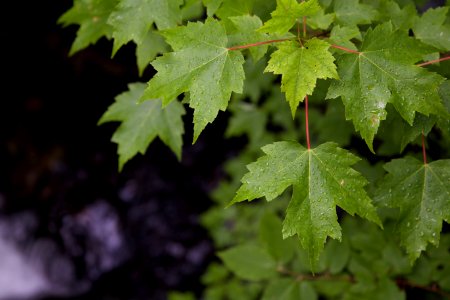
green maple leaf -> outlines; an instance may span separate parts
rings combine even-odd
[[[181,13],[179,8],[183,1],[181,0],[122,0],[117,6],[115,10],[109,17],[108,22],[115,30],[112,35],[114,39],[113,54],[123,45],[132,40],[138,44],[142,43],[153,23],[160,29],[166,29],[171,27],[175,27],[180,20]]]
[[[229,123],[225,133],[225,137],[240,136],[247,133],[249,140],[249,146],[257,145],[257,150],[262,146],[264,141],[268,142],[266,127],[268,120],[268,115],[262,110],[252,104],[241,102],[234,105],[230,105],[230,109],[233,113],[229,121]]]
[[[242,94],[236,94],[234,98],[241,100],[249,98],[251,102],[256,103],[260,100],[263,94],[268,93],[275,88],[279,91],[280,89],[273,84],[276,77],[272,74],[264,73],[264,69],[266,68],[267,64],[267,59],[265,56],[264,58],[256,62],[252,59],[247,59],[244,65],[244,69],[246,76],[243,90]]]
[[[141,42],[141,43],[137,44],[136,51],[137,63],[140,77],[143,73],[143,72],[150,62],[155,58],[158,53],[163,53],[168,50],[168,46],[161,35],[157,34],[154,30],[150,30]]]
[[[218,16],[222,19],[224,19],[233,16],[248,15],[252,13],[254,5],[255,0],[223,0],[220,2],[223,2],[221,6],[218,10],[216,14]]]
[[[439,7],[441,8],[431,9],[427,10],[414,24],[413,29],[415,36],[419,39],[424,43],[435,47],[441,50],[446,51],[450,50],[450,24],[444,24],[445,20],[446,20],[449,7]]]
[[[145,88],[145,84],[141,83],[129,84],[129,91],[122,93],[116,97],[116,102],[112,104],[100,119],[99,124],[115,121],[122,122],[112,137],[112,141],[118,144],[119,164],[119,170],[121,170],[126,162],[138,153],[144,154],[150,143],[158,136],[176,155],[179,160],[181,158],[182,136],[184,132],[182,118],[185,112],[184,108],[181,103],[174,101],[162,109],[160,100],[151,100],[137,105],[137,101],[141,98]]]
[[[359,54],[342,54],[337,61],[339,76],[342,80],[333,82],[328,91],[327,98],[341,97],[346,109],[346,118],[353,121],[354,126],[364,139],[369,148],[373,151],[372,143],[381,121],[386,119],[385,105],[390,102],[405,120],[412,126],[416,111],[428,116],[430,113],[441,115],[445,112],[438,93],[439,86],[445,79],[439,75],[428,71],[413,64],[421,60],[424,55],[432,51],[412,38],[408,37],[408,33],[403,31],[393,31],[391,23],[385,23],[367,31]]]
[[[167,30],[162,33],[166,40],[172,47],[175,52],[167,53],[153,61],[152,65],[158,72],[149,82],[141,101],[148,99],[161,99],[165,106],[183,92],[190,92],[190,99],[189,104],[194,110],[194,143],[203,129],[216,118],[219,110],[224,111],[227,107],[232,92],[242,92],[244,77],[243,65],[244,61],[242,54],[238,51],[230,51],[226,48],[228,41],[224,26],[217,20],[209,19],[204,23],[188,23],[188,25]]]
[[[446,118],[439,118],[437,124],[442,134],[442,136],[441,140],[443,143],[443,145],[448,144],[450,144],[450,118],[446,117]],[[443,101],[445,107],[449,115],[450,115],[450,81],[446,80],[440,87],[440,91],[439,92]]]
[[[202,18],[204,14],[204,10],[203,3],[199,0],[185,0],[180,10],[181,14],[181,18],[183,21],[186,20],[198,19]]]
[[[342,27],[339,25],[335,25],[332,29],[330,33],[330,41],[334,44],[348,48],[353,50],[357,50],[357,48],[353,42],[351,40],[353,39],[360,40],[362,39],[361,34],[357,26],[349,27]]]
[[[215,14],[222,20],[232,16],[249,15],[256,15],[265,20],[269,18],[270,14],[275,8],[275,1],[259,0],[222,0],[222,4]]]
[[[321,29],[325,30],[329,28],[329,27],[333,22],[335,18],[335,14],[333,13],[325,14],[324,10],[322,9],[315,14],[309,17],[307,21],[308,26],[312,28],[313,29]]]
[[[277,0],[276,10],[271,13],[271,19],[264,23],[264,25],[260,29],[261,31],[271,33],[284,34],[288,32],[294,25],[297,21],[301,21],[302,17],[307,16],[311,16],[322,10],[317,0],[311,0],[304,2],[298,3],[297,0]]]
[[[229,17],[230,22],[231,21],[233,29],[226,31],[229,35],[229,41],[230,45],[242,45],[254,43],[263,41],[268,39],[268,35],[264,33],[259,32],[255,31],[262,25],[262,21],[256,16],[245,15],[241,16]],[[261,45],[261,46],[249,48],[249,50],[255,61],[259,60],[264,56],[267,51],[268,45]]]
[[[399,125],[398,129],[401,133],[400,144],[400,153],[404,150],[407,145],[417,139],[420,135],[425,134],[423,135],[428,135],[431,130],[434,126],[436,122],[436,118],[433,114],[427,117],[421,114],[417,114],[414,120],[413,126],[411,126],[402,120],[403,121],[401,125]]]
[[[351,123],[345,120],[344,113],[344,108],[341,102],[334,101],[329,103],[328,103],[325,114],[321,115],[314,119],[314,123],[310,124],[311,128],[310,129],[316,128],[316,132],[314,133],[317,137],[317,141],[323,142],[330,141],[335,142],[342,146],[349,145],[351,137],[354,131],[353,127]]]
[[[393,155],[403,152],[406,146],[412,142],[420,146],[421,142],[419,136],[424,135],[428,135],[437,122],[437,118],[435,115],[425,116],[421,113],[417,113],[412,126],[407,123],[395,110],[392,105],[387,105],[387,118],[380,126],[377,136],[382,142],[377,148],[377,153],[384,156]]]
[[[107,22],[108,19],[119,0],[81,0],[79,1],[74,1],[73,7],[66,12],[59,18],[58,22],[64,24],[64,26],[73,24],[80,25],[80,27],[77,32],[77,36],[71,47],[69,55],[71,55],[78,51],[83,49],[90,45],[98,41],[101,37],[105,36],[108,38],[112,37],[113,29]]]
[[[277,278],[269,281],[265,289],[261,300],[294,300],[303,299],[314,300],[319,299],[318,293],[316,292],[315,288],[311,282],[305,281],[299,282],[294,279],[288,278]]]
[[[439,244],[439,238],[442,227],[442,221],[450,222],[450,160],[440,160],[425,164],[411,157],[393,160],[384,166],[388,173],[380,185],[376,196],[376,200],[388,206],[400,208],[400,217],[398,225],[398,229],[400,233],[401,244],[405,247],[411,261],[413,261],[420,256],[421,251],[425,250],[428,243],[431,243],[436,246]]]
[[[339,24],[347,26],[351,26],[359,24],[370,24],[372,20],[376,18],[377,12],[374,8],[366,4],[359,3],[359,0],[347,0],[343,1],[334,1],[334,11],[336,19]]]
[[[228,268],[239,277],[244,279],[256,281],[276,277],[276,262],[269,254],[266,250],[254,245],[249,244],[247,245],[241,245],[219,252],[218,255]]]
[[[202,0],[202,1],[204,5],[207,9],[207,13],[208,17],[212,17],[222,4],[223,0]]]
[[[296,41],[289,41],[278,44],[278,50],[272,54],[265,71],[270,71],[276,74],[282,74],[281,90],[286,93],[287,102],[289,102],[293,117],[299,104],[303,100],[306,95],[311,95],[315,87],[318,78],[324,79],[329,78],[338,78],[334,62],[334,58],[328,50],[330,45],[325,41],[314,38],[307,41],[302,48]]]
[[[350,167],[360,159],[333,143],[325,143],[313,149],[308,150],[296,142],[277,142],[261,148],[266,155],[247,166],[249,171],[242,179],[242,184],[231,203],[251,200],[265,196],[269,202],[279,195],[292,184],[293,188],[292,198],[289,204],[283,224],[283,237],[288,237],[298,233],[302,246],[307,250],[312,265],[317,261],[328,236],[337,239],[341,239],[341,229],[337,220],[336,205],[340,207],[352,215],[357,214],[380,225],[376,211],[364,189],[367,182],[361,175]]]
[[[417,11],[415,6],[411,3],[401,8],[397,2],[390,0],[381,0],[376,8],[378,15],[378,21],[386,22],[390,20],[393,24],[394,28],[398,29],[409,30],[412,26],[417,15]]]

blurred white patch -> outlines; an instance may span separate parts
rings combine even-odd
[[[34,241],[33,234],[37,226],[37,218],[31,213],[26,212],[7,217],[0,215],[0,300],[25,300],[39,299],[44,296],[56,296],[73,295],[83,291],[89,286],[85,283],[80,283],[76,285],[76,289],[72,288],[75,279],[72,261],[61,253],[55,243],[51,240],[42,238]]]
[[[29,237],[31,233],[36,226],[37,219],[31,213],[24,213],[9,217],[4,217],[0,219],[0,300],[19,299],[27,299],[35,295],[41,294],[50,288],[49,283],[33,263],[30,258],[25,255],[24,251],[19,249],[18,245],[23,245]]]
[[[104,201],[100,200],[89,205],[77,213],[65,216],[62,220],[62,226],[58,229],[64,245],[62,249],[52,240],[48,238],[35,238],[35,234],[39,224],[37,217],[32,212],[24,212],[9,216],[0,216],[0,300],[25,300],[39,299],[45,296],[73,296],[87,291],[93,281],[103,274],[115,268],[127,259],[129,253],[118,215],[114,208]],[[77,257],[86,269],[85,273],[83,278],[77,278],[73,257]]]
[[[30,262],[16,247],[6,240],[0,234],[0,299],[4,300],[15,299],[25,299],[36,295],[41,294],[50,289],[50,285],[38,271],[34,268]]]

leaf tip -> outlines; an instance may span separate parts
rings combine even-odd
[[[235,201],[234,197],[233,200],[232,200],[227,204],[225,205],[224,209],[227,209],[236,203],[238,201]]]
[[[369,219],[369,220],[373,222],[377,225],[378,225],[380,229],[384,230],[384,227],[382,222],[376,213],[374,216]]]
[[[182,155],[181,151],[176,151],[175,154],[178,161],[179,162],[183,161],[182,160]]]
[[[224,207],[227,208],[228,208],[236,203],[241,202],[245,200],[247,200],[241,196],[239,190],[240,192],[240,188],[236,193],[236,194],[232,200]]]
[[[201,133],[194,133],[193,140],[192,141],[192,145],[194,145],[197,141],[200,134]]]
[[[196,116],[195,111],[194,113],[194,129],[193,140],[192,144],[195,144],[203,130],[205,129],[208,123],[208,122],[203,120]]]
[[[118,168],[118,173],[121,173],[126,162],[127,161],[124,161],[122,157],[119,157]]]
[[[98,126],[102,125],[107,122],[105,118],[105,114],[104,113],[98,121],[97,121],[96,125]]]
[[[419,258],[420,254],[424,249],[420,249],[417,251],[415,251],[409,252],[407,248],[408,256],[408,260],[410,265],[413,266],[418,258]]]
[[[111,54],[111,59],[113,59],[117,52],[120,48],[122,46],[115,44],[117,43],[114,43]]]
[[[367,146],[368,146],[369,149],[372,154],[376,154],[373,147],[373,137],[368,137],[370,138],[364,138],[365,141]]]
[[[289,104],[292,118],[294,121],[296,113],[299,103],[303,101],[304,98],[301,98],[303,99],[296,103],[290,101]]]
[[[291,108],[291,115],[293,120],[295,120],[296,110],[296,108]]]

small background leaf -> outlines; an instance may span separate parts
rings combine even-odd
[[[259,280],[272,278],[277,274],[276,269],[276,264],[275,262],[268,253],[259,247],[254,245],[240,245],[227,250],[219,252],[218,255],[229,269],[241,278],[251,280]]]

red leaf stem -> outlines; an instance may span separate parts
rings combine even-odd
[[[425,137],[423,131],[422,132],[422,148],[423,160],[424,164],[427,164],[427,157],[426,152],[425,141]]]
[[[447,299],[450,299],[450,294],[449,294],[442,290],[436,285],[434,284],[430,286],[427,286],[416,284],[412,282],[402,278],[398,278],[396,281],[397,285],[401,288],[406,288],[419,289],[435,293],[444,297]]]
[[[292,38],[286,38],[282,39],[278,39],[265,41],[254,43],[243,45],[235,46],[227,48],[229,51],[245,49],[262,45],[274,43],[288,41],[288,40],[292,40]]]
[[[450,60],[450,55],[448,56],[447,56],[437,59],[429,61],[419,64],[416,65],[418,66],[424,66],[440,62],[448,60]]]
[[[332,44],[331,47],[345,51],[351,53],[360,54],[361,52],[354,50],[344,47]]]
[[[310,150],[310,143],[309,126],[309,117],[308,100],[308,95],[306,95],[305,98],[305,119],[306,135],[307,145],[307,149]]]
[[[309,114],[308,99],[308,95],[306,95],[305,98],[305,127],[306,135],[307,149],[310,150],[310,144],[309,125]],[[306,32],[306,19],[305,15],[302,19],[303,31],[303,37],[305,38],[307,37]]]

